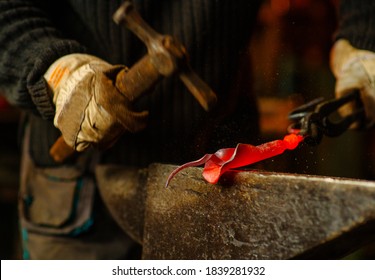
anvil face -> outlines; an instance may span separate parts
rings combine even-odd
[[[120,167],[101,167],[96,171],[100,191],[112,215],[127,233],[143,245],[143,259],[244,259],[339,258],[367,242],[372,241],[375,235],[375,184],[367,181],[336,178],[251,171],[229,172],[215,186],[205,182],[201,176],[202,168],[189,168],[178,174],[167,189],[164,187],[167,176],[177,166],[154,164],[147,170],[128,169]]]

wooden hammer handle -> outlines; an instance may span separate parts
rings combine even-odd
[[[57,162],[59,163],[64,162],[64,161],[75,153],[75,150],[67,144],[66,143],[62,136],[61,135],[53,145],[50,150],[50,154],[53,159]]]

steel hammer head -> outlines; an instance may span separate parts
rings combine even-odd
[[[175,38],[171,36],[159,34],[144,21],[133,5],[132,1],[127,0],[118,8],[113,17],[114,21],[118,24],[122,24],[131,31],[146,45],[151,62],[156,71],[162,76],[166,77],[176,73],[181,80],[205,110],[208,111],[216,104],[217,100],[216,94],[212,90],[192,69],[190,65],[185,47]]]

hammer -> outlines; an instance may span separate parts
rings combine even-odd
[[[113,20],[118,24],[122,24],[135,34],[147,47],[147,54],[143,57],[129,69],[126,68],[119,72],[116,78],[116,87],[130,99],[130,101],[134,101],[148,92],[164,77],[168,77],[176,73],[180,79],[204,109],[208,111],[215,105],[217,100],[216,95],[212,90],[192,69],[189,63],[188,56],[185,47],[175,38],[169,35],[163,35],[158,33],[145,22],[135,8],[131,0],[125,0],[124,2],[113,15]],[[50,149],[50,154],[56,162],[62,162],[74,153],[74,149],[67,145],[61,135]]]

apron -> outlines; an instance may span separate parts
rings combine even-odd
[[[27,124],[24,135],[21,165],[21,183],[18,204],[25,259],[122,259],[130,257],[137,258],[135,251],[139,250],[139,246],[119,228],[110,215],[97,192],[93,173],[89,169],[97,161],[87,154],[79,155],[73,164],[48,167],[41,167],[36,164],[30,154],[30,142],[37,140],[30,137],[30,132],[37,121],[43,121],[31,116],[31,121]]]

